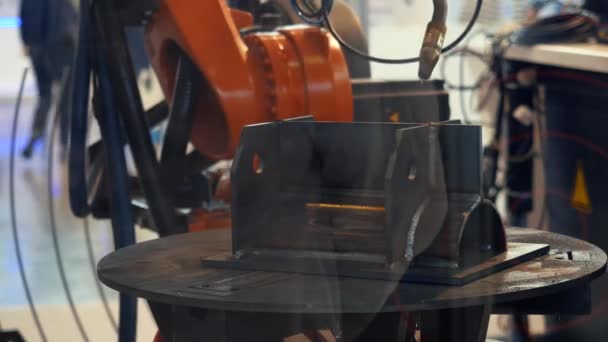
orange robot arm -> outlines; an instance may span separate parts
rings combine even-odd
[[[272,32],[247,34],[242,37],[239,29],[252,25],[252,18],[248,13],[229,9],[224,0],[164,0],[159,9],[152,17],[146,29],[146,46],[166,98],[170,104],[173,97],[177,60],[176,48],[183,51],[195,62],[205,81],[196,99],[191,141],[198,151],[211,160],[231,158],[237,148],[241,130],[246,125],[309,115],[320,121],[352,121],[353,113],[352,88],[345,59],[338,44],[331,35],[318,27],[306,26],[287,26]]]

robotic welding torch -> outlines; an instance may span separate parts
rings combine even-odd
[[[427,27],[420,53],[420,58],[418,75],[420,79],[426,80],[430,78],[435,67],[441,55],[445,36],[447,29],[446,25],[447,15],[447,0],[433,0],[434,9],[433,16]]]

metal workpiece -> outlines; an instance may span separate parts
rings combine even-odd
[[[232,169],[232,225],[233,239],[232,253],[204,259],[203,264],[211,267],[321,274],[451,284],[462,284],[548,252],[548,245],[538,245],[516,248],[508,254],[503,224],[494,206],[482,197],[480,128],[452,123],[425,124],[361,123],[323,123],[299,120],[256,125],[244,129]]]

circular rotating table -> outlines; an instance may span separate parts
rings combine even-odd
[[[490,314],[516,311],[531,314],[584,314],[590,310],[590,303],[579,299],[589,293],[590,282],[604,273],[608,256],[600,249],[587,242],[548,232],[516,228],[507,230],[508,242],[549,243],[552,252],[544,256],[461,286],[444,286],[313,275],[204,268],[200,262],[203,258],[223,253],[231,249],[231,235],[229,229],[179,235],[138,244],[112,253],[98,263],[99,280],[115,290],[148,300],[162,334],[169,341],[203,341],[278,340],[299,332],[340,327],[344,339],[395,341],[399,340],[398,328],[405,312],[419,314],[421,333],[425,341],[481,341],[485,339]]]

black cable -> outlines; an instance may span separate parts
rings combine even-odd
[[[292,0],[292,5],[300,17],[308,23],[313,23],[316,21],[310,18],[316,15],[320,15],[318,22],[320,24],[324,24],[328,30],[340,44],[344,49],[360,57],[376,63],[391,64],[402,64],[415,63],[420,61],[420,57],[416,57],[400,59],[391,59],[375,57],[360,51],[352,46],[342,39],[333,26],[329,17],[331,9],[327,4],[333,0],[322,0],[321,6],[318,11],[311,13],[307,13],[298,5],[297,0]],[[475,8],[471,19],[464,30],[458,38],[457,38],[447,46],[441,50],[442,54],[446,53],[452,50],[461,43],[470,32],[476,23],[482,8],[483,0],[477,0]]]
[[[120,124],[119,117],[122,113],[114,101],[112,83],[108,74],[108,63],[102,50],[97,48],[95,67],[95,92],[94,103],[105,152],[108,176],[112,181],[110,188],[110,208],[115,249],[119,249],[134,244],[135,240],[134,220],[131,206],[128,179],[128,174],[122,139],[123,129]],[[121,292],[119,298],[120,307],[118,336],[120,342],[134,342],[136,338],[137,306],[137,299]]]
[[[539,20],[529,26],[525,27],[516,33],[516,43],[523,45],[530,45],[546,43],[563,42],[575,42],[584,41],[594,36],[597,28],[597,21],[584,11],[578,13],[572,13],[560,14]]]
[[[89,23],[90,9],[90,0],[80,0],[80,11],[79,15],[80,19],[79,34],[77,51],[73,65],[73,82],[71,104],[68,162],[69,168],[69,200],[71,209],[74,215],[78,217],[86,217],[90,212],[88,201],[86,174],[86,135],[88,126],[87,122],[89,111],[88,113],[90,82],[90,64],[89,51],[90,27]]]
[[[144,113],[142,102],[132,66],[122,22],[120,17],[116,15],[117,11],[116,7],[117,1],[96,1],[93,11],[95,16],[94,22],[100,43],[97,47],[102,53],[110,84],[111,96],[115,99],[117,108],[120,112],[121,123],[128,139],[138,174],[138,179],[150,209],[151,217],[155,227],[161,236],[166,236],[177,229],[184,228],[177,219],[170,193],[165,187],[161,173],[160,164],[157,159]]]
[[[95,280],[96,287],[100,297],[106,314],[113,328],[116,333],[118,330],[118,326],[115,318],[109,305],[107,297],[102,285],[98,279],[96,269],[96,259],[93,247],[89,223],[87,218],[82,219],[85,234],[85,238],[90,266],[92,272]]]
[[[84,232],[88,258],[89,260],[89,265],[95,281],[95,284],[105,312],[111,325],[114,329],[114,331],[118,332],[118,324],[117,324],[109,304],[108,299],[101,283],[97,277],[97,260],[95,257],[95,252],[93,249],[93,242],[91,236],[91,228],[89,224],[89,220],[85,216],[82,220],[82,224]],[[87,119],[87,126],[92,122]],[[89,185],[87,188],[91,188]]]
[[[173,99],[165,132],[165,137],[161,152],[161,159],[160,163],[163,174],[169,185],[175,185],[174,181],[180,182],[182,179],[170,179],[175,175],[184,175],[184,162],[194,118],[192,109],[195,103],[195,94],[198,83],[198,71],[196,65],[180,50],[177,64],[177,68]]]
[[[53,119],[51,130],[49,137],[47,167],[47,187],[48,203],[50,223],[55,257],[58,265],[59,274],[64,291],[73,317],[81,336],[84,341],[88,342],[89,339],[81,319],[76,308],[65,270],[64,264],[59,242],[59,235],[56,223],[56,219],[54,207],[53,192],[53,178],[54,144],[56,132],[60,121],[60,115],[67,115],[57,110]],[[64,77],[62,89],[67,89],[66,84],[66,77]]]
[[[15,251],[20,275],[30,311],[41,339],[44,342],[48,341],[36,309],[26,275],[24,265],[16,219],[15,192],[15,166],[16,144],[17,133],[19,116],[25,83],[29,69],[25,68],[23,74],[16,102],[11,134],[11,140],[9,168],[9,196],[11,216],[11,222]]]

